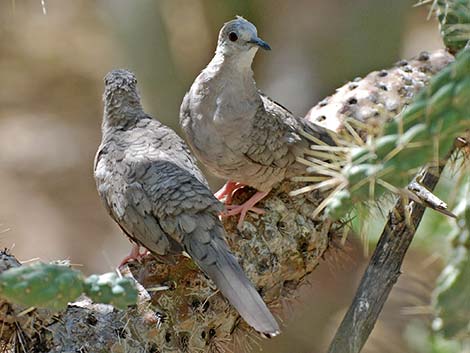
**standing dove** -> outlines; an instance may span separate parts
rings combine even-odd
[[[215,195],[220,199],[227,196],[227,204],[234,189],[246,184],[259,191],[241,206],[227,206],[226,215],[240,214],[238,226],[240,228],[247,211],[251,210],[260,213],[259,209],[252,207],[259,201],[264,198],[275,184],[291,176],[299,174],[305,170],[305,166],[298,162],[298,157],[303,157],[304,151],[310,144],[301,132],[306,132],[318,139],[333,144],[329,135],[323,128],[296,117],[286,109],[258,91],[253,76],[251,65],[258,48],[270,50],[270,46],[257,36],[257,29],[253,24],[240,16],[224,25],[220,31],[215,56],[196,79],[183,100],[180,112],[180,123],[190,146],[196,155],[211,172],[230,181]]]
[[[247,323],[262,334],[273,336],[279,334],[279,326],[256,290],[244,273],[224,239],[225,231],[218,217],[223,207],[210,191],[206,181],[182,139],[173,131],[145,113],[141,105],[135,76],[126,70],[114,70],[105,76],[104,113],[102,128],[102,140],[95,159],[94,173],[99,194],[108,212],[129,238],[159,257],[185,251],[214,283],[222,293],[237,310]]]

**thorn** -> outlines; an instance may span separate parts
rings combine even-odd
[[[312,184],[293,191],[289,192],[289,196],[295,196],[308,192],[319,189],[324,189],[326,190],[332,188],[342,182],[339,178],[332,178],[334,179],[329,179],[322,182],[316,184]]]

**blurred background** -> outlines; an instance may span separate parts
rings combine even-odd
[[[196,76],[213,56],[220,26],[238,14],[257,24],[259,36],[272,45],[272,52],[258,52],[254,67],[257,83],[262,90],[299,115],[303,115],[322,98],[347,81],[376,69],[388,67],[398,60],[416,55],[422,50],[443,48],[435,19],[427,20],[427,6],[414,7],[411,0],[301,0],[295,1],[251,0],[100,0],[45,0],[1,0],[0,8],[0,246],[10,248],[23,261],[39,258],[44,261],[68,258],[85,272],[105,272],[114,268],[129,251],[130,244],[104,210],[97,195],[92,174],[93,157],[100,140],[102,77],[113,68],[127,68],[136,72],[146,111],[178,131],[178,113],[182,97]],[[350,238],[345,248],[326,255],[324,263],[311,276],[309,282],[296,299],[286,305],[285,335],[262,344],[266,352],[322,353],[349,303],[367,261],[362,240]],[[426,238],[426,229],[432,228],[438,216],[427,216],[427,224],[411,250],[402,276],[383,312],[365,352],[427,352],[419,342],[420,334],[429,323],[429,296],[440,268],[439,240]],[[214,190],[221,185],[221,180],[209,177]],[[380,234],[380,221],[376,224],[370,235]],[[364,246],[373,248],[374,236]]]

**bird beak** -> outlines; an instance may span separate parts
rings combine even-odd
[[[265,50],[271,50],[271,48],[268,43],[257,37],[255,37],[248,42],[256,45]]]

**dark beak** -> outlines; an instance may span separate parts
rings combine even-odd
[[[252,39],[248,42],[254,44],[265,50],[271,50],[271,48],[268,43],[257,37],[256,37]]]

